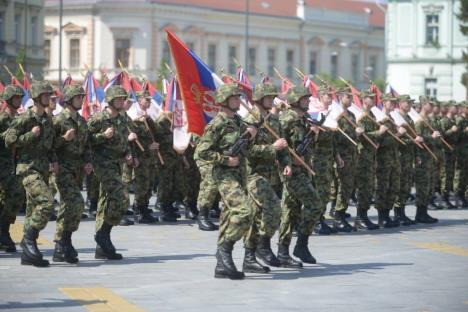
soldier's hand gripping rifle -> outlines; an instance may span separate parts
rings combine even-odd
[[[245,131],[237,140],[226,153],[226,156],[235,157],[239,156],[240,155],[245,156],[245,153],[248,145],[251,138],[251,136],[250,132],[246,131]],[[262,125],[268,116],[268,114],[266,118],[262,118],[259,122],[251,124],[252,123],[247,123],[244,121],[241,121],[245,123],[249,126],[254,127],[257,129]]]
[[[300,156],[305,156],[306,153],[309,146],[312,141],[312,137],[311,134],[313,131],[311,128],[306,135],[303,140],[296,148],[296,153]],[[319,121],[318,121],[311,119],[307,119],[307,122],[312,126],[321,127],[325,120],[325,118],[323,118]]]

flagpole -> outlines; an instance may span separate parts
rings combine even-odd
[[[246,7],[245,26],[245,65],[248,71],[249,61],[249,36],[249,32],[250,12],[250,0],[246,0]]]
[[[60,0],[59,13],[59,68],[58,85],[61,86],[62,84],[62,33],[63,13],[63,0]]]

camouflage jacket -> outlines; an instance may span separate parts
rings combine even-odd
[[[247,175],[253,175],[257,174],[265,177],[269,179],[273,178],[273,176],[278,174],[278,164],[281,169],[290,164],[289,152],[285,149],[276,152],[272,144],[277,140],[263,125],[258,128],[257,134],[251,144],[247,159]],[[278,116],[269,114],[264,122],[279,135],[281,134],[281,127]],[[250,124],[254,124],[257,123],[257,119],[249,113],[245,118],[245,121]],[[253,110],[260,116],[258,109]]]
[[[454,126],[456,126],[456,122],[455,118],[450,118],[446,116],[444,116],[440,121],[440,130],[441,134],[443,137],[449,144],[454,145],[458,142],[459,136],[459,129],[455,130],[454,132],[451,128]],[[448,150],[448,147],[446,147],[446,150]]]
[[[350,140],[340,133],[336,137],[336,145],[337,151],[341,157],[345,157],[353,155],[357,152],[357,148]],[[356,142],[360,141],[359,140],[355,131],[354,127],[346,118],[350,120],[355,124],[355,119],[354,115],[344,112],[340,119],[337,120],[339,127],[351,138]]]
[[[420,136],[424,139],[424,143],[432,150],[439,139],[435,140],[432,136],[433,131],[430,128],[424,121],[425,120],[419,120],[419,121],[415,123],[415,130],[418,136]],[[431,155],[427,152],[425,150],[417,149],[416,154],[416,156],[418,156],[425,159],[430,158],[431,158]]]
[[[466,117],[462,116],[458,116],[456,119],[456,123],[458,128],[459,128],[459,136],[458,149],[461,154],[466,155],[468,154],[468,129],[467,131],[468,125],[468,120]]]
[[[90,143],[93,154],[93,159],[94,163],[121,161],[125,156],[132,153],[128,140],[129,129],[128,121],[124,115],[120,114],[112,118],[106,108],[102,112],[92,115],[88,121],[88,127]],[[104,132],[108,127],[113,127],[114,131],[114,135],[109,139],[105,138]]]
[[[156,127],[154,122],[150,117],[146,117],[146,121],[150,130],[146,129],[146,125],[143,120],[144,116],[137,119],[133,120],[127,115],[126,116],[127,121],[132,132],[136,133],[138,140],[144,148],[144,152],[137,146],[134,145],[137,143],[130,143],[131,148],[135,153],[136,157],[141,158],[145,158],[154,159],[155,155],[155,152],[150,150],[149,147],[153,142],[152,138],[155,137]]]
[[[379,134],[379,126],[370,118],[374,118],[372,112],[368,112],[357,121],[357,125],[364,130],[364,132],[374,143],[378,144],[381,134]],[[358,144],[358,153],[360,154],[367,153],[372,159],[372,155],[375,158],[376,150],[366,139],[361,139]]]
[[[0,160],[10,161],[13,162],[13,150],[7,147],[5,143],[5,139],[7,132],[8,129],[11,125],[13,121],[17,116],[14,117],[4,111],[5,112],[0,112]]]
[[[59,163],[79,161],[87,163],[91,162],[91,152],[88,137],[87,124],[84,118],[76,112],[74,118],[66,108],[53,118],[53,123],[55,131],[55,138],[54,147],[59,158],[58,159]],[[67,141],[62,137],[69,129],[75,129],[75,139]]]
[[[159,149],[164,158],[169,158],[177,156],[175,151],[173,147],[173,136],[172,123],[168,116],[163,113],[162,112],[155,122],[155,139],[160,145]]]
[[[44,112],[40,117],[35,113],[31,107],[13,121],[5,136],[5,143],[10,147],[16,148],[17,167],[16,171],[19,175],[30,169],[46,174],[49,170],[49,164],[57,161],[57,157],[53,148],[55,136],[52,119]],[[34,126],[40,126],[40,135],[36,137],[31,131]]]
[[[406,135],[401,137],[400,138],[407,144],[405,145],[399,144],[399,147],[400,155],[411,155],[411,158],[414,158],[415,152],[415,148],[418,148],[410,138]],[[408,125],[404,128],[406,129],[408,134],[412,137],[414,137],[411,130],[409,129],[415,129],[415,126],[413,120],[406,114],[404,114],[400,112],[401,115],[406,122],[407,124]]]

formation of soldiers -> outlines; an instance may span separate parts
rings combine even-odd
[[[24,94],[21,88],[11,85],[6,87],[3,94],[5,105],[0,113],[0,228],[0,248],[12,253],[17,249],[10,235],[10,227],[25,202],[26,208],[21,263],[41,267],[50,265],[37,247],[39,232],[45,228],[54,209],[55,191],[61,196],[57,217],[53,262],[78,263],[78,254],[72,243],[72,233],[78,230],[85,204],[81,191],[85,181],[91,210],[96,210],[96,259],[122,260],[111,240],[111,231],[115,226],[127,224],[126,213],[130,205],[129,193],[133,181],[135,185],[135,220],[149,225],[158,222],[148,204],[156,189],[161,221],[176,222],[181,216],[175,203],[184,203],[186,218],[196,219],[200,230],[215,231],[219,228],[210,218],[220,218],[215,274],[219,278],[242,279],[245,272],[268,273],[271,267],[301,268],[303,263],[317,263],[309,249],[309,238],[312,233],[325,234],[434,223],[439,221],[428,214],[428,209],[466,208],[468,139],[467,103],[441,102],[422,96],[418,105],[407,95],[395,96],[387,93],[382,99],[382,111],[388,118],[377,122],[373,112],[375,94],[367,90],[360,92],[363,114],[358,120],[349,110],[354,95],[348,86],[335,90],[325,83],[319,87],[319,99],[326,117],[330,111],[334,93],[343,112],[336,118],[336,130],[308,116],[311,92],[305,87],[294,86],[285,94],[287,105],[277,105],[278,89],[272,84],[259,84],[254,90],[252,107],[246,106],[248,113],[244,119],[237,115],[242,103],[242,92],[236,84],[226,84],[218,88],[216,95],[220,113],[206,126],[203,137],[193,136],[187,149],[183,152],[173,149],[172,114],[164,112],[155,121],[146,114],[151,98],[147,90],[137,93],[140,115],[132,120],[126,113],[131,104],[126,91],[119,85],[106,89],[106,107],[87,121],[79,114],[85,93],[80,85],[68,85],[63,90],[63,109],[57,116],[52,116],[53,86],[44,80],[32,83],[30,94],[35,104],[20,115],[18,111]],[[232,258],[234,243],[244,239],[245,253],[242,272],[237,269]],[[414,184],[416,189],[416,215],[413,220],[404,212]],[[357,213],[352,226],[347,209],[355,193]],[[378,224],[373,223],[367,215],[374,200],[378,214]],[[271,241],[277,230],[279,234],[277,254],[273,252]],[[413,108],[419,111],[420,118],[415,124],[408,114]],[[330,200],[332,223],[328,224],[324,217]],[[398,126],[392,115],[396,110],[405,122]],[[289,251],[294,231],[297,235],[292,257]],[[434,200],[437,193],[442,195],[441,206]],[[450,200],[451,191],[457,195],[454,205]],[[219,202],[224,208],[219,216]]]

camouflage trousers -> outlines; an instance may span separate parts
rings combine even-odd
[[[94,170],[100,185],[100,193],[96,217],[96,232],[100,229],[104,222],[104,221],[111,225],[116,226],[119,224],[127,209],[126,202],[125,188],[122,179],[122,164],[116,160],[111,162],[105,162],[94,164]]]
[[[393,153],[379,153],[377,156],[377,162],[376,177],[377,183],[375,208],[380,211],[389,210],[393,208],[395,201],[400,190],[400,165],[398,156]]]
[[[430,156],[421,157],[421,164],[415,164],[415,175],[416,197],[416,206],[427,206],[431,200],[432,194],[431,190],[432,176],[431,172],[433,168],[433,162]]]
[[[441,192],[444,193],[448,193],[454,190],[453,186],[453,182],[455,173],[455,166],[456,156],[455,152],[451,152],[447,151],[445,153],[445,161],[441,166]]]
[[[334,164],[333,154],[328,157],[325,155],[314,155],[311,163],[312,167],[316,174],[313,178],[313,184],[318,193],[318,197],[320,201],[319,208],[322,214],[326,211],[327,204],[330,198],[330,187],[333,175],[334,175],[333,162]]]
[[[184,204],[187,206],[192,206],[197,207],[197,199],[199,195],[201,180],[200,174],[198,169],[194,161],[189,161],[189,167],[184,169],[184,174],[182,175],[184,183]]]
[[[465,146],[465,149],[460,148],[460,149],[457,153],[456,168],[454,182],[454,187],[457,194],[465,194],[467,192],[468,174],[468,150]]]
[[[99,181],[96,176],[96,175],[93,170],[91,174],[86,176],[86,184],[87,198],[91,201],[95,201],[97,202],[99,198]]]
[[[159,166],[159,181],[157,193],[158,201],[162,206],[166,206],[170,205],[179,200],[182,201],[182,194],[184,193],[183,186],[181,162],[179,157],[169,156],[163,155],[165,164]]]
[[[222,245],[225,240],[236,242],[244,237],[252,224],[254,216],[254,210],[251,201],[242,184],[242,179],[240,171],[238,168],[223,168],[215,167],[213,170],[213,176],[222,200],[225,205],[220,217],[220,224],[218,236],[218,246]]]
[[[336,211],[346,211],[348,207],[349,201],[352,193],[355,187],[356,163],[357,154],[350,151],[341,156],[344,161],[344,167],[336,169],[338,178],[338,184],[336,204]]]
[[[59,173],[56,177],[56,184],[60,197],[60,206],[58,210],[56,225],[55,240],[59,241],[64,231],[71,232],[77,231],[80,223],[82,213],[84,209],[84,201],[81,192],[81,173],[83,169],[83,165],[80,161],[73,163],[60,163],[60,168]]]
[[[281,203],[274,189],[268,179],[260,175],[253,175],[248,177],[247,186],[247,191],[250,199],[253,206],[254,214],[253,222],[244,239],[244,243],[247,248],[255,249],[258,243],[260,237],[267,237],[271,238],[279,227],[281,215]]]
[[[363,150],[358,156],[358,160],[356,166],[356,193],[358,200],[357,209],[364,210],[369,210],[371,205],[372,197],[374,192],[375,186],[375,176],[376,168],[375,157],[375,153]]]
[[[406,203],[411,192],[411,188],[413,180],[413,162],[414,156],[410,153],[400,153],[400,186],[395,202],[394,206],[397,208],[401,208],[405,207]]]
[[[293,173],[291,177],[285,177],[283,184],[283,194],[281,203],[282,209],[282,213],[279,234],[279,243],[286,245],[290,245],[293,231],[297,226],[297,231],[302,234],[308,236],[311,234],[315,224],[319,221],[321,213],[320,204],[318,193],[313,186],[310,178],[301,167],[293,166]]]
[[[218,200],[218,187],[214,181],[213,174],[213,166],[210,164],[203,164],[197,163],[198,168],[200,175],[200,180],[199,191],[197,199],[198,207],[202,210],[207,209],[205,210],[210,210],[213,206],[216,200]]]
[[[16,219],[16,215],[23,205],[25,198],[24,190],[19,180],[15,175],[14,168],[14,164],[9,161],[0,160],[0,165],[2,169],[0,171],[0,222],[6,222],[10,224],[14,223]]]
[[[433,152],[434,152],[438,160],[433,162],[433,168],[432,173],[433,171],[432,180],[433,182],[431,188],[432,192],[436,191],[441,192],[441,174],[443,170],[443,167],[445,163],[445,153],[443,149],[441,148],[435,148]]]
[[[26,196],[26,211],[24,228],[25,233],[30,227],[40,231],[45,228],[47,224],[54,207],[53,196],[48,184],[49,178],[49,171],[39,172],[31,168],[24,171],[18,176],[23,186]]]
[[[124,188],[125,199],[124,204],[127,210],[130,206],[130,198],[129,194],[131,185],[134,180],[134,168],[124,163],[122,166],[122,181]]]
[[[122,179],[125,186],[126,192],[126,207],[130,206],[129,194],[128,196],[130,186],[133,180],[135,183],[135,207],[147,207],[149,203],[150,199],[152,195],[153,186],[155,179],[155,170],[152,169],[156,166],[154,158],[149,158],[139,158],[139,166],[135,168],[130,167],[125,164],[123,168],[123,174]]]

